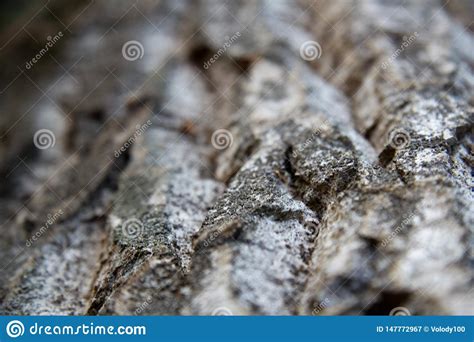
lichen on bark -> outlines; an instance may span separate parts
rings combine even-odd
[[[54,55],[63,67],[37,64],[30,73],[39,89],[48,89],[47,101],[34,90],[24,90],[24,101],[33,105],[20,114],[10,108],[24,109],[15,96],[28,80],[14,81],[0,102],[1,114],[0,171],[2,176],[0,262],[0,314],[210,315],[215,314],[256,315],[389,314],[395,307],[405,307],[413,314],[472,314],[474,205],[472,200],[474,89],[474,41],[468,2],[414,1],[403,2],[369,1],[170,1],[114,4],[100,0],[87,7],[88,16],[77,16]],[[46,128],[54,132],[55,146],[40,150],[32,143],[34,131]],[[23,55],[21,38],[11,45],[8,56]],[[126,55],[124,46],[132,41],[140,51],[138,58]],[[22,132],[12,138],[12,129]]]

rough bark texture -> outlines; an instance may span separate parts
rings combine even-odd
[[[399,306],[413,314],[473,314],[473,200],[474,37],[472,33],[473,11],[469,1],[325,1],[140,1],[136,4],[101,0],[89,4],[78,1],[63,18],[67,27],[54,52],[56,64],[40,61],[9,84],[16,74],[4,75],[0,127],[1,217],[0,264],[0,314],[43,314],[198,315],[221,314],[247,315],[386,314]],[[23,42],[31,38],[19,36],[5,46],[5,61],[23,54],[29,60]],[[48,149],[37,149],[32,135],[40,129],[53,131],[56,144]],[[137,40],[143,49],[140,58],[125,58],[124,44]],[[62,28],[50,22],[45,37]],[[45,27],[44,18],[38,16],[34,27]],[[305,48],[312,41],[318,42],[309,53]]]

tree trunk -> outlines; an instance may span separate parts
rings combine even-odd
[[[112,2],[103,0],[77,6],[76,11],[66,16],[64,34],[53,53],[58,63],[50,68],[43,59],[24,72],[2,96],[2,111],[16,107],[22,81],[36,86],[22,94],[21,103],[32,104],[28,112],[11,112],[2,124],[2,185],[0,314],[220,315],[425,314],[474,314],[472,236],[474,214],[472,197],[474,77],[474,38],[472,34],[472,5],[458,0],[448,6],[438,1],[387,2],[380,0],[354,1],[172,1]],[[3,138],[20,128],[29,127],[11,141]],[[46,129],[46,147],[37,139]],[[51,25],[48,35],[54,37],[59,27]],[[12,53],[22,48],[12,43]]]

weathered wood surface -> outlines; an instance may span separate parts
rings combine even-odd
[[[400,306],[414,314],[473,314],[473,241],[474,212],[472,197],[474,90],[474,38],[472,34],[472,10],[468,2],[414,1],[404,2],[368,1],[182,1],[102,2],[79,8],[55,55],[61,65],[47,73],[36,66],[37,90],[24,92],[24,103],[32,103],[31,113],[14,125],[15,139],[1,141],[2,194],[0,256],[0,314],[181,314],[186,315],[231,314],[386,314]],[[2,134],[9,132],[22,111],[9,111],[17,102],[14,85],[2,95]],[[40,150],[33,145],[33,135],[40,128],[54,132],[55,147]],[[143,47],[141,59],[124,58],[124,43],[137,40]],[[38,99],[37,89],[48,89],[47,96]]]

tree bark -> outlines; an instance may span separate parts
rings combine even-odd
[[[3,141],[0,147],[21,160],[2,164],[4,183],[0,252],[0,314],[220,315],[283,315],[388,314],[400,308],[412,314],[473,314],[472,230],[474,218],[472,195],[474,79],[472,13],[458,8],[469,8],[468,2],[411,1],[403,4],[380,1],[182,1],[132,3],[99,1],[76,10],[78,14],[57,50],[57,78],[37,72],[49,94],[39,102],[36,91],[23,94],[36,116],[20,120],[30,130],[14,141]],[[55,145],[48,149],[37,149],[32,142],[36,129],[49,129],[54,133]],[[131,41],[137,41],[139,58],[129,55],[124,46]],[[6,95],[2,108],[11,108],[19,99]]]

